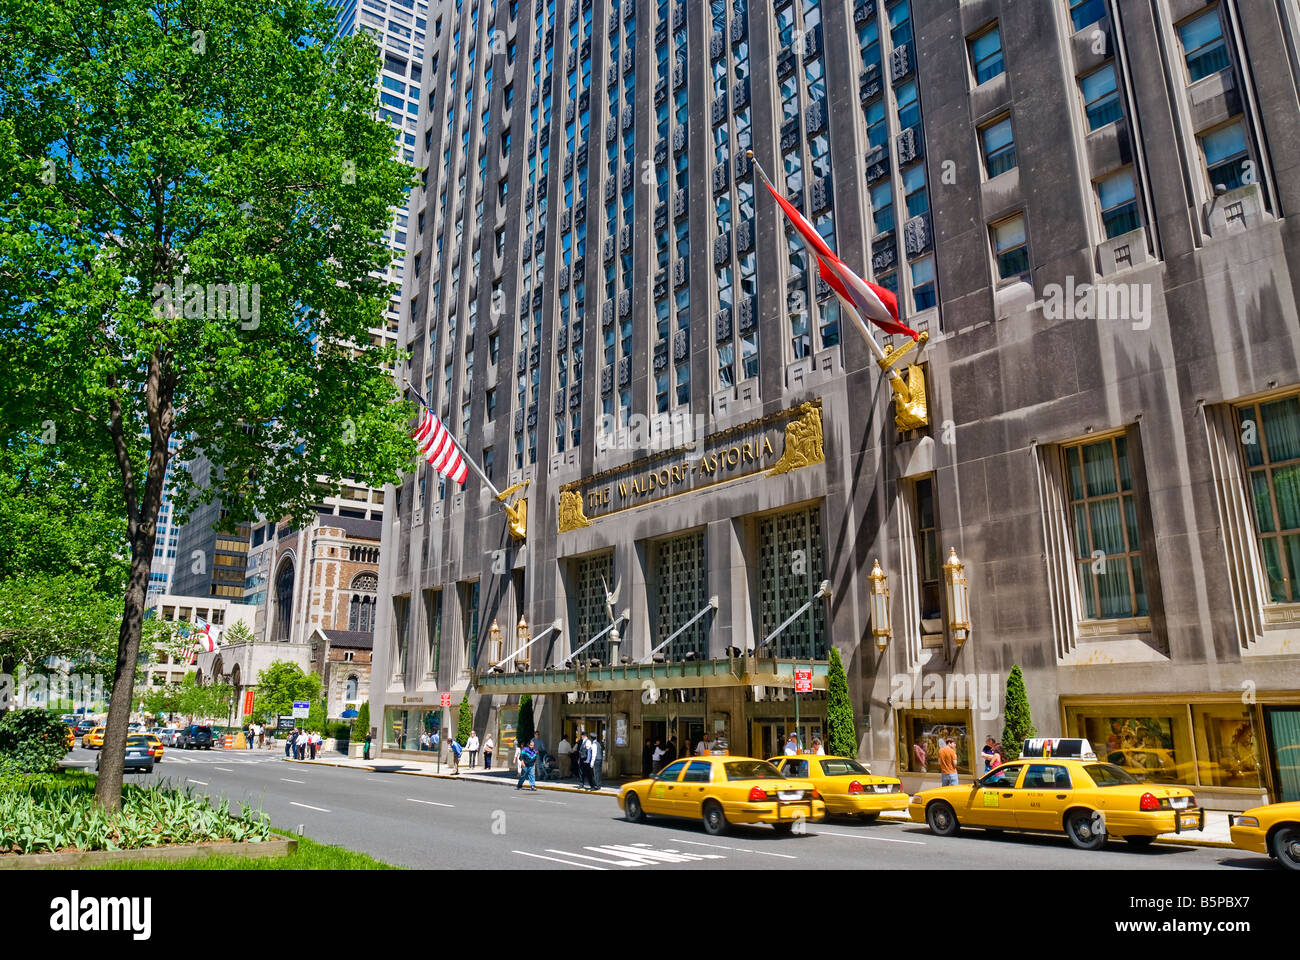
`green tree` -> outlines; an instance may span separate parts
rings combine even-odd
[[[364,701],[357,708],[358,714],[353,723],[353,729],[356,733],[352,738],[353,742],[363,741],[365,737],[370,730],[370,713],[368,701]]]
[[[294,700],[306,700],[315,703],[321,699],[321,678],[315,674],[303,671],[298,665],[288,661],[276,660],[258,674],[256,695],[254,701],[254,714],[269,722],[276,716],[287,716],[291,714]]]
[[[522,746],[527,745],[528,741],[535,735],[535,730],[532,699],[531,695],[526,694],[520,697],[519,706],[519,711],[516,729],[517,742]]]
[[[231,684],[217,684],[199,685],[197,673],[190,673],[183,678],[176,691],[177,712],[196,718],[211,718],[219,720],[224,726],[228,721],[233,703],[235,691]]]
[[[465,694],[459,706],[455,737],[462,747],[466,745],[469,733],[473,726],[473,717],[471,707]]]
[[[242,621],[237,621],[224,631],[221,638],[221,645],[226,646],[255,642],[255,636],[248,626]]]
[[[310,732],[317,732],[324,733],[327,721],[325,704],[323,699],[312,699],[308,717],[302,723],[302,728]]]
[[[160,687],[151,687],[144,693],[143,700],[146,711],[152,715],[173,714],[181,712],[180,707],[179,684],[168,684]]]
[[[858,747],[854,708],[850,696],[847,678],[838,649],[832,646],[830,653],[827,706],[827,754],[856,758]]]
[[[1005,725],[1001,742],[1009,760],[1019,758],[1024,740],[1034,738],[1036,734],[1036,729],[1033,723],[1022,671],[1019,665],[1014,665],[1008,675],[1004,706],[1004,715]]]
[[[67,740],[68,728],[55,713],[41,709],[31,708],[10,711],[0,715],[0,772],[10,770],[22,773],[46,773],[56,770],[59,762],[68,752]]]
[[[406,353],[372,344],[370,329],[382,326],[391,291],[383,277],[393,255],[383,236],[413,179],[394,152],[392,127],[377,117],[379,52],[369,35],[337,36],[333,13],[323,0],[201,0],[175,5],[143,0],[29,0],[0,7],[0,354],[6,373],[0,416],[4,436],[31,436],[51,423],[72,469],[82,472],[110,457],[128,564],[97,803],[110,811],[120,808],[122,762],[148,582],[165,481],[181,520],[199,503],[221,502],[223,530],[259,514],[307,520],[321,496],[317,477],[346,477],[373,485],[394,481],[415,450],[406,430],[412,414],[391,377]],[[217,466],[201,490],[188,470],[166,472],[171,459],[193,463],[201,453]]]

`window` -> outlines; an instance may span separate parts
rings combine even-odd
[[[928,197],[925,180],[925,163],[919,163],[903,171],[902,178],[908,218],[918,216],[928,211]]]
[[[1104,0],[1069,0],[1071,18],[1076,32],[1100,20],[1106,14]]]
[[[915,261],[911,265],[913,304],[915,312],[920,312],[934,307],[937,303],[934,279],[934,260],[932,256],[928,256]]]
[[[1014,140],[1010,117],[1006,116],[981,129],[980,134],[985,160],[986,176],[991,179],[1017,166],[1017,160]]]
[[[1300,397],[1291,396],[1278,400],[1253,404],[1238,408],[1242,444],[1260,551],[1271,598],[1274,602],[1300,602]]]
[[[1004,72],[1004,67],[999,28],[995,25],[970,41],[970,55],[977,86]]]
[[[888,140],[888,132],[886,123],[883,99],[878,99],[867,106],[866,111],[867,130],[869,147],[873,149],[884,148]]]
[[[1079,80],[1080,88],[1084,102],[1089,129],[1091,131],[1114,122],[1122,117],[1122,109],[1117,89],[1113,63],[1108,63]]]
[[[895,92],[897,107],[898,122],[900,129],[905,130],[919,124],[921,117],[915,81],[909,81],[896,88]]]
[[[1096,183],[1104,230],[1108,240],[1140,228],[1140,224],[1133,177],[1131,169],[1126,169]]]
[[[870,194],[872,203],[874,231],[878,235],[892,231],[895,224],[892,203],[893,198],[891,182],[887,180],[872,189]]]
[[[1216,7],[1180,25],[1178,31],[1182,43],[1190,81],[1194,82],[1230,67],[1230,58],[1225,44],[1218,8]]]
[[[1226,190],[1232,190],[1246,183],[1247,166],[1250,162],[1243,128],[1240,119],[1227,126],[1202,135],[1198,138],[1202,149],[1211,186],[1216,190],[1221,186]]]
[[[934,630],[926,630],[923,623],[923,633],[934,633],[940,631],[942,572],[937,535],[936,510],[933,475],[916,480],[914,488],[916,515],[917,574],[919,583],[919,603],[921,619],[934,621]]]
[[[1137,509],[1125,436],[1121,435],[1065,448],[1070,518],[1074,538],[1076,566],[1085,615],[1089,619],[1129,618],[1148,615],[1139,539]]]
[[[990,230],[998,271],[999,279],[1008,279],[1028,271],[1029,266],[1024,219],[1021,214],[1001,223],[991,226]]]

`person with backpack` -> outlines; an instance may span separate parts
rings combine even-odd
[[[452,770],[452,775],[455,776],[459,774],[459,762],[463,749],[456,737],[448,737],[450,759]]]
[[[529,780],[529,790],[537,791],[535,784],[535,765],[537,757],[537,752],[535,748],[535,740],[530,739],[529,743],[520,750],[520,762],[522,767],[516,789],[522,789],[525,778]]]

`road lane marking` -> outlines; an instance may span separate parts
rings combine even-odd
[[[669,854],[645,848],[615,844],[607,844],[602,852],[614,852],[632,857],[641,857],[659,861],[676,863],[685,862],[691,862],[703,859],[701,856],[692,854]],[[600,850],[595,847],[588,847],[585,849]]]
[[[576,853],[568,851],[547,848],[545,852],[560,854],[564,856],[597,862],[611,864],[616,866],[633,867],[646,865],[646,861],[625,859],[621,860],[613,860]]]
[[[287,778],[278,778],[282,781],[301,785],[305,783],[304,781]]]
[[[562,863],[573,866],[602,871],[607,869],[607,868],[590,864],[573,861],[562,860],[554,857],[548,857],[523,851],[514,850],[513,853],[529,857]]]
[[[434,802],[433,801],[421,800],[413,798],[407,798],[408,801],[448,808],[454,808],[454,805],[450,804]]]
[[[540,798],[535,801],[537,802],[556,805],[567,805],[567,803],[558,801],[544,800]]]
[[[291,805],[297,806],[308,809],[320,812],[330,813],[331,811],[326,809],[291,801]]]
[[[790,859],[798,859],[796,856],[785,854],[764,851],[741,849],[743,848],[736,848],[740,852],[744,852],[756,855],[764,855]]]
[[[187,782],[196,784],[201,785],[208,785],[208,783],[203,781],[199,781],[194,779],[187,778]]]
[[[881,842],[890,842],[908,844],[925,845],[925,841],[919,841],[880,837],[857,834],[847,834],[823,831],[809,831],[816,835],[825,835],[878,841]]]
[[[734,848],[727,846],[687,840],[678,840],[679,843],[709,847],[720,849],[733,850]]]
[[[222,767],[215,767],[215,769],[220,770],[224,772],[234,772],[233,770],[228,768]]]

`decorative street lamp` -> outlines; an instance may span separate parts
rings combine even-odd
[[[879,560],[876,559],[871,573],[868,578],[870,582],[870,603],[872,630],[878,650],[883,652],[891,638],[891,629],[889,615],[889,590],[887,586],[887,577],[882,571]]]
[[[489,633],[490,655],[490,667],[497,667],[501,660],[503,655],[503,636],[495,617],[490,627]]]
[[[968,638],[971,628],[969,602],[969,592],[964,563],[958,559],[954,548],[950,548],[950,555],[943,568],[945,574],[949,625],[955,644],[960,648]]]
[[[517,626],[517,650],[522,650],[531,639],[528,632],[528,626],[524,617],[522,614]],[[516,669],[528,670],[528,658],[526,653],[521,653],[516,655],[515,660]]]

